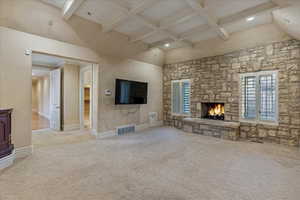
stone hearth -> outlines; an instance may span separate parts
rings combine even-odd
[[[182,126],[184,131],[203,135],[216,137],[219,138],[235,141],[239,139],[240,133],[240,122],[236,122],[220,121],[207,119],[193,118],[185,118],[181,121],[183,121],[183,126]]]

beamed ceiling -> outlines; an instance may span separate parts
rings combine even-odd
[[[108,34],[112,31],[116,31],[128,36],[130,42],[143,42],[149,45],[149,47],[172,48],[176,48],[186,46],[191,46],[200,41],[212,38],[219,37],[226,41],[229,38],[231,33],[247,29],[258,25],[271,23],[273,19],[272,12],[275,10],[285,6],[285,1],[277,0],[41,0],[62,9],[62,16],[67,20],[74,14],[95,22],[103,26],[103,32]]]

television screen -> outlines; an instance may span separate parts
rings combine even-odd
[[[116,79],[116,87],[115,104],[147,104],[148,86],[148,84],[147,83],[132,81],[126,80]]]

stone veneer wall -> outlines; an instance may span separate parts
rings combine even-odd
[[[184,62],[173,64],[168,64],[164,66],[163,86],[164,116],[164,124],[182,129],[182,116],[171,116],[171,80],[187,79],[191,79],[191,113],[192,117],[200,117],[201,111],[197,109],[197,103],[206,102],[225,102],[225,120],[235,121],[239,121],[239,74],[244,73],[271,70],[279,70],[279,125],[270,125],[246,123],[241,123],[240,134],[240,138],[245,139],[253,139],[273,142],[295,146],[299,146],[300,124],[300,41],[296,40],[290,40],[238,51],[219,56],[210,57]]]

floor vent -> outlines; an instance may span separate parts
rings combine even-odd
[[[127,126],[118,127],[117,130],[117,135],[123,135],[129,133],[131,133],[135,132],[135,125],[129,125]]]

